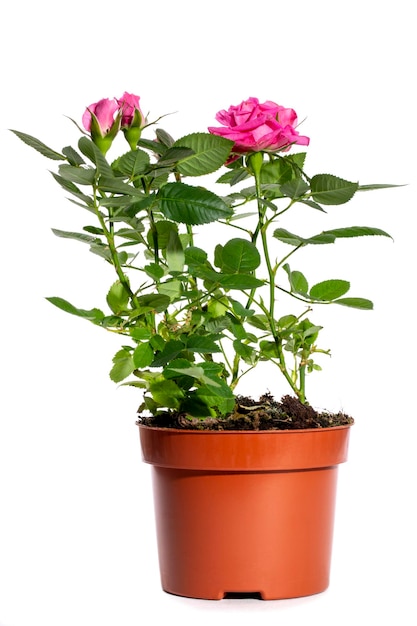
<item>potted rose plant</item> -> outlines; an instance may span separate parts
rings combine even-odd
[[[55,236],[78,240],[115,269],[115,278],[106,295],[107,311],[97,308],[87,310],[60,297],[47,298],[55,306],[121,336],[121,345],[113,359],[110,376],[114,382],[137,387],[141,395],[138,420],[143,458],[153,466],[159,554],[163,589],[182,596],[219,599],[228,593],[258,593],[264,599],[295,597],[319,592],[328,587],[337,468],[346,458],[352,417],[316,410],[308,404],[305,379],[320,366],[317,358],[330,352],[317,343],[321,326],[309,316],[318,305],[329,304],[371,310],[371,300],[349,295],[350,282],[330,277],[310,286],[307,276],[294,264],[297,252],[309,246],[331,246],[341,238],[390,235],[377,227],[345,226],[302,236],[283,227],[287,213],[301,203],[316,213],[347,202],[358,192],[391,185],[361,185],[330,174],[307,175],[305,168],[307,137],[299,133],[295,110],[252,98],[217,114],[219,125],[175,139],[158,125],[154,136],[147,136],[148,129],[160,121],[150,122],[142,112],[138,96],[126,93],[119,99],[103,99],[85,108],[78,146],[55,151],[29,134],[13,131],[20,139],[46,157],[60,163],[54,178],[76,206],[87,210],[88,222],[80,232],[54,231]],[[261,389],[256,399],[242,393],[242,380],[262,362],[269,362],[289,391],[278,400],[268,389]],[[120,155],[109,158],[115,139],[124,136],[128,145]],[[212,187],[232,189],[221,196],[199,180],[214,177]],[[216,224],[216,245],[205,233],[206,224]]]

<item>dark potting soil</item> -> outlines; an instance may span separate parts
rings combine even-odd
[[[139,416],[138,423],[148,426],[183,429],[210,430],[285,430],[315,428],[323,428],[354,424],[353,418],[343,413],[320,412],[308,405],[303,404],[295,397],[287,395],[283,396],[280,401],[275,400],[272,395],[266,393],[257,400],[244,396],[237,396],[234,411],[225,417],[213,418],[196,418],[175,411],[163,412],[155,416]]]

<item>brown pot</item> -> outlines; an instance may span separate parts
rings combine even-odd
[[[155,428],[141,425],[139,429],[143,460],[152,465],[158,548],[162,586],[165,591],[182,596],[207,599],[219,599],[235,594],[256,595],[266,600],[298,597],[322,592],[328,587],[329,581],[338,464],[346,461],[350,426],[290,431],[201,431]]]

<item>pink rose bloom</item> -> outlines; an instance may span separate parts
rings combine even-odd
[[[91,104],[85,111],[82,118],[82,122],[84,127],[87,131],[91,131],[91,115],[94,114],[98,121],[102,135],[105,136],[110,130],[114,122],[114,115],[119,107],[117,103],[114,99],[103,99],[95,103]]]
[[[269,151],[273,152],[289,150],[292,144],[309,145],[309,137],[301,136],[295,128],[297,121],[297,116],[294,110],[279,105],[269,101],[260,104],[258,99],[252,97],[236,106],[230,106],[228,110],[219,111],[215,119],[225,127],[208,127],[210,133],[224,137],[235,142],[232,152],[243,153],[263,151]]]
[[[122,112],[121,127],[128,127],[132,124],[136,110],[140,113],[142,125],[144,120],[144,117],[141,111],[139,104],[140,97],[136,95],[124,92],[123,96],[117,100],[118,105]]]

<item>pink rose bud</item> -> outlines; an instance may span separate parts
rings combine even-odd
[[[120,116],[115,114],[119,109],[117,101],[108,99],[103,99],[87,107],[83,115],[82,120],[85,129],[90,132],[92,141],[97,145],[103,154],[106,154],[112,143],[120,128]]]
[[[140,97],[136,95],[125,92],[121,98],[117,100],[121,116],[121,128],[129,145],[132,150],[136,149],[137,144],[141,135],[141,131],[146,122],[146,120],[140,108],[139,103]]]
[[[297,121],[297,116],[294,110],[282,106],[270,101],[260,104],[258,99],[252,97],[236,106],[230,106],[228,110],[221,110],[216,115],[216,120],[225,127],[208,127],[210,133],[221,136],[234,141],[233,152],[243,154],[252,152],[267,151],[271,152],[288,151],[293,144],[304,145],[309,145],[309,137],[301,136],[295,128]]]
[[[135,126],[139,122],[140,127],[144,126],[145,119],[141,111],[139,104],[140,97],[136,95],[124,92],[123,96],[117,100],[117,102],[122,113],[121,124],[122,128],[129,127],[135,122]],[[139,111],[140,117],[135,113]]]
[[[91,131],[92,119],[92,114],[96,117],[102,136],[106,135],[110,130],[114,122],[114,115],[119,107],[117,103],[114,99],[103,99],[95,103],[91,104],[84,113],[82,119],[83,126],[87,131]]]

